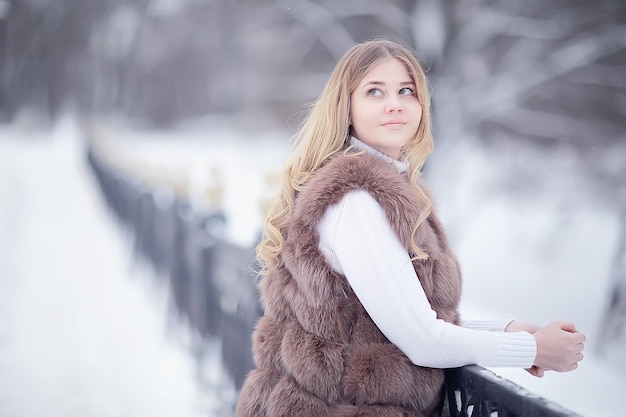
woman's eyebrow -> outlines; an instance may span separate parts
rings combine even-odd
[[[386,83],[382,81],[377,81],[373,80],[364,83],[363,86],[374,85],[379,85],[383,86],[387,84]],[[406,85],[414,85],[414,82],[412,81],[404,81],[399,83],[403,86]]]

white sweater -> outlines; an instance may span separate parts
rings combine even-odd
[[[473,364],[495,367],[513,367],[528,368],[533,365],[537,349],[534,337],[526,332],[503,332],[509,321],[464,321],[460,327],[437,318],[428,301],[407,252],[395,234],[381,206],[367,191],[359,190],[346,194],[340,202],[328,208],[317,228],[320,238],[320,250],[334,270],[346,276],[355,293],[372,319],[387,338],[406,354],[415,365],[440,368],[447,368]],[[352,144],[393,163],[400,172],[406,169],[404,162],[393,160],[353,137]]]

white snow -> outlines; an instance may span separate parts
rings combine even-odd
[[[158,285],[150,270],[131,260],[130,243],[107,211],[94,181],[86,166],[76,129],[69,119],[64,121],[52,133],[26,132],[4,127],[0,131],[0,336],[0,415],[4,417],[141,416],[217,416],[215,395],[228,393],[227,386],[222,392],[207,390],[197,376],[199,371],[187,348],[189,333],[183,326],[167,322],[168,299],[166,289]],[[219,358],[207,365],[219,369]],[[215,376],[208,375],[209,382],[220,383]]]

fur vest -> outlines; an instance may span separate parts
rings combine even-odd
[[[417,417],[431,414],[442,398],[443,370],[416,366],[381,333],[358,300],[345,277],[333,271],[319,250],[316,226],[329,206],[339,202],[346,193],[358,189],[365,189],[381,204],[396,234],[410,253],[411,230],[423,208],[423,204],[409,183],[406,173],[398,174],[395,168],[377,156],[362,154],[358,155],[338,155],[320,169],[297,196],[293,213],[285,232],[285,244],[281,257],[281,265],[260,281],[260,293],[264,314],[259,320],[253,334],[253,354],[256,367],[248,376],[240,393],[237,408],[237,416],[272,417],[294,416],[301,417]],[[415,260],[413,264],[429,301],[439,318],[458,324],[457,309],[461,288],[458,264],[448,245],[444,231],[433,212],[416,231],[416,244],[430,256],[425,260]]]

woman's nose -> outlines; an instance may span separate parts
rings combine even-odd
[[[402,111],[403,107],[401,102],[398,97],[394,96],[390,96],[385,104],[385,111],[389,113],[391,112]]]

